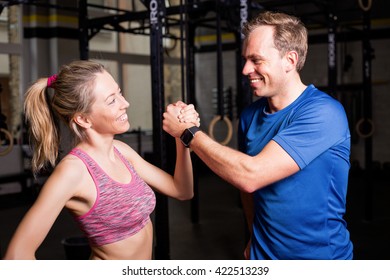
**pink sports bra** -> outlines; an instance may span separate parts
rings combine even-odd
[[[75,148],[69,153],[76,156],[82,160],[86,166],[95,183],[97,191],[97,198],[92,208],[86,214],[79,216],[74,216],[74,218],[88,239],[92,246],[101,246],[122,240],[139,232],[147,223],[150,219],[150,215],[154,209],[156,201],[155,195],[152,189],[141,179],[132,166],[115,147],[115,152],[121,159],[127,167],[132,176],[131,181],[127,184],[119,183],[110,178],[94,160],[82,150]]]

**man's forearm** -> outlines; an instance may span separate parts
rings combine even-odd
[[[250,156],[244,154],[229,147],[220,144],[213,140],[203,132],[198,132],[192,141],[190,147],[209,168],[215,173],[226,181],[243,191],[247,192],[249,191],[245,188],[246,174],[245,169],[241,163]]]

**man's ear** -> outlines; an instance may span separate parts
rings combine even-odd
[[[290,51],[286,53],[286,72],[290,72],[291,70],[295,70],[297,65],[298,59],[298,53],[295,51]]]
[[[86,128],[91,128],[92,126],[92,124],[89,118],[81,114],[76,114],[73,119],[74,122],[81,127]]]

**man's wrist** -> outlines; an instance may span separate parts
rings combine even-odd
[[[181,141],[185,147],[189,148],[190,144],[192,141],[196,133],[201,130],[200,128],[196,126],[191,126],[193,127],[186,128],[181,135],[180,138]]]

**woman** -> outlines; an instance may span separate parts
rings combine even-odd
[[[115,139],[114,136],[128,131],[130,126],[126,112],[129,104],[122,95],[121,90],[113,78],[100,63],[89,61],[76,61],[62,67],[60,73],[49,78],[38,79],[27,91],[25,101],[25,111],[33,145],[32,169],[35,174],[49,165],[55,168],[42,188],[38,197],[19,225],[7,249],[4,259],[35,259],[35,253],[45,238],[56,219],[64,207],[68,209],[88,239],[91,247],[91,259],[152,259],[153,230],[150,215],[155,205],[155,195],[150,186],[160,193],[182,200],[190,199],[193,195],[193,179],[192,166],[189,151],[176,139],[177,154],[174,177],[147,162],[128,145]],[[60,143],[58,117],[68,125],[75,141],[72,149],[57,165]],[[177,107],[189,118],[185,120],[199,126],[199,118],[193,106]],[[47,87],[54,88],[54,95],[49,98]],[[181,123],[185,129],[188,124]]]

